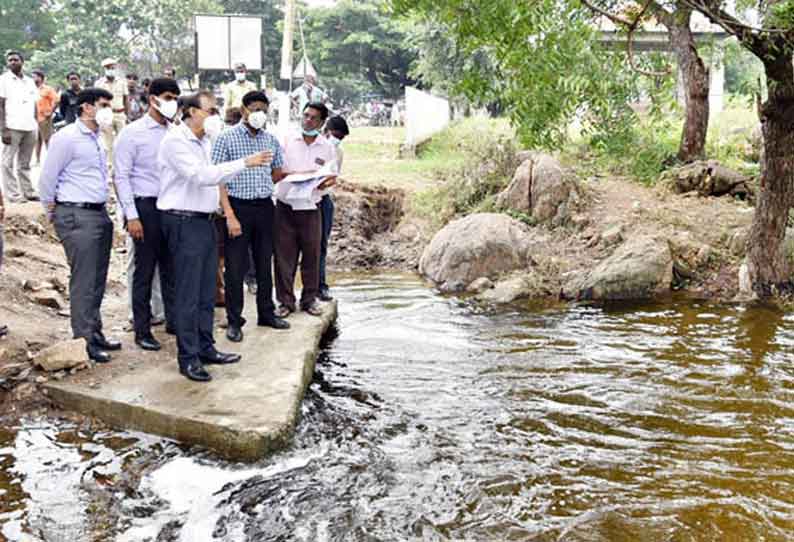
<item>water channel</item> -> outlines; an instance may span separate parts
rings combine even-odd
[[[340,302],[340,319],[325,341],[294,444],[289,450],[254,465],[227,464],[208,454],[140,434],[90,432],[41,419],[0,430],[0,541],[166,542],[471,540],[496,541],[781,541],[794,539],[794,316],[766,306],[717,305],[680,298],[659,304],[488,309],[463,300],[438,295],[413,276],[381,275],[340,279],[334,291]],[[141,481],[132,489],[113,488],[119,475],[141,468]]]

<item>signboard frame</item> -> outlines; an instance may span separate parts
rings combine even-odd
[[[228,71],[233,70],[233,64],[240,60],[235,58],[232,49],[232,19],[255,19],[259,20],[260,27],[259,46],[259,54],[258,65],[250,65],[246,61],[246,68],[250,71],[265,71],[264,63],[265,53],[265,29],[264,18],[258,15],[236,14],[221,14],[198,13],[193,14],[194,36],[194,61],[197,71]],[[203,67],[200,63],[200,53],[198,25],[198,19],[202,17],[205,18],[222,19],[226,19],[227,28],[226,30],[227,44],[226,49],[227,55],[225,67]]]

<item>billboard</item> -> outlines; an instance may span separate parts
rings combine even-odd
[[[243,62],[249,70],[262,70],[263,65],[262,42],[262,21],[261,17],[241,16],[196,15],[194,19],[196,38],[196,61],[198,70],[231,70],[235,63]]]

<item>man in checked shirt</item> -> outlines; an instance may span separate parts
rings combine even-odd
[[[272,197],[275,182],[283,178],[282,168],[283,158],[279,142],[265,128],[269,103],[267,96],[262,91],[251,91],[244,95],[242,102],[242,122],[224,131],[217,139],[212,150],[212,161],[216,164],[232,161],[263,151],[272,152],[272,160],[269,164],[244,170],[221,187],[221,202],[226,219],[225,258],[225,301],[228,323],[227,338],[235,343],[243,340],[242,328],[246,322],[242,315],[244,299],[243,292],[243,283],[249,264],[248,250],[250,245],[252,251],[257,281],[257,325],[283,329],[290,327],[288,322],[275,316],[275,308],[272,297],[273,285],[272,272],[274,213]]]

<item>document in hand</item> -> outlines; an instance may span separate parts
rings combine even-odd
[[[316,199],[322,194],[316,189],[327,177],[337,175],[336,170],[335,161],[331,161],[316,172],[289,175],[280,181],[276,186],[276,196],[289,205],[295,210],[312,210],[317,208],[316,203]]]

